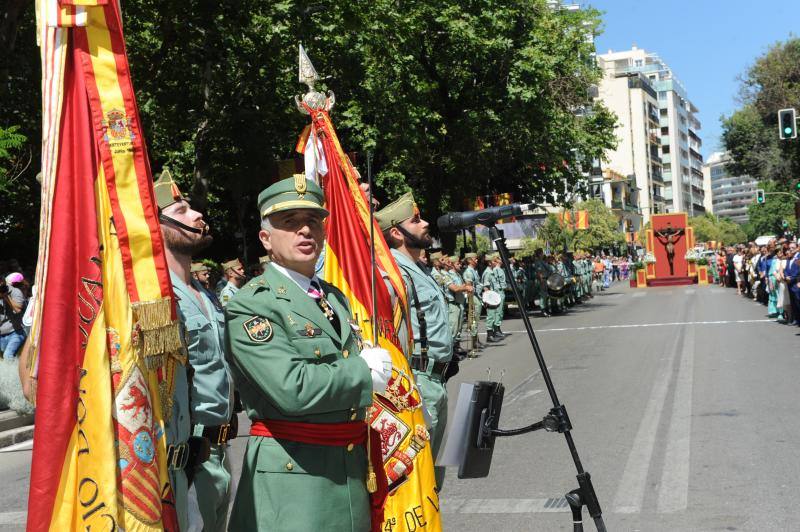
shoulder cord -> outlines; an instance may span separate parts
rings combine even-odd
[[[427,325],[424,314],[421,308],[411,273],[405,266],[399,266],[407,274],[408,278],[414,305],[419,325],[420,358],[421,356],[423,367],[427,367],[428,340],[427,337]]]

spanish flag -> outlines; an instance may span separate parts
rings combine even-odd
[[[403,318],[400,312],[394,314],[390,295],[382,279],[381,271],[386,274],[403,307],[407,304],[404,285],[398,268],[376,222],[374,226],[376,264],[376,316],[372,315],[373,304],[371,288],[370,247],[370,220],[368,200],[359,185],[356,171],[341,146],[328,112],[304,106],[312,118],[310,134],[321,141],[327,172],[322,176],[327,208],[330,213],[326,227],[326,239],[324,278],[339,288],[348,298],[354,314],[353,327],[360,329],[365,339],[373,341],[373,319],[378,321],[378,344],[390,352],[393,364],[393,376],[384,395],[376,395],[369,419],[371,427],[381,434],[381,454],[388,483],[388,493],[383,510],[383,523],[372,529],[410,532],[425,527],[425,531],[436,532],[441,530],[438,496],[435,491],[433,460],[419,394],[396,332]]]
[[[586,210],[578,210],[575,214],[575,229],[580,230],[585,230],[589,228],[589,212]]]
[[[43,132],[41,234],[36,280],[39,290],[32,334],[35,373],[38,379],[37,406],[27,523],[27,531],[106,530],[148,531],[178,529],[167,472],[163,415],[171,410],[173,375],[183,352],[153,194],[150,171],[126,57],[118,2],[109,0],[38,0],[37,7],[38,32],[43,71]]]

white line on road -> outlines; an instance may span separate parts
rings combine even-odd
[[[658,374],[653,387],[624,469],[614,502],[614,508],[617,513],[636,513],[640,511],[645,493],[646,482],[654,448],[658,428],[673,370],[677,350],[681,337],[676,334],[675,341],[671,343],[671,349],[663,351],[667,357]]]
[[[637,292],[633,294],[632,297],[636,298],[640,297],[644,297],[646,294],[646,292]]]
[[[556,512],[570,512],[569,506],[563,497],[543,499],[442,499],[442,514],[510,514]]]
[[[631,324],[607,325],[561,328],[535,329],[535,333],[546,332],[559,332],[568,331],[591,330],[613,329],[624,328],[637,328],[654,327],[677,326],[700,325],[721,325],[738,324],[775,322],[775,320],[769,319],[748,319],[746,320],[728,320],[706,321],[671,322],[659,323]],[[527,331],[521,330],[507,331],[513,333],[524,333]]]
[[[693,376],[695,347],[695,327],[687,327],[683,341],[682,352],[675,389],[672,415],[669,428],[665,458],[659,487],[658,506],[658,513],[670,513],[683,511],[687,508],[690,467],[690,448]]]

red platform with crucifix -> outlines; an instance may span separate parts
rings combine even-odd
[[[647,286],[664,286],[693,284],[697,282],[696,264],[686,261],[686,251],[695,247],[693,230],[688,223],[688,217],[686,213],[654,214],[651,218],[652,228],[646,231],[646,250],[648,254],[655,258],[655,262],[646,263]]]

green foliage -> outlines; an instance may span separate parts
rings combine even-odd
[[[697,258],[696,263],[698,265],[707,266],[708,264],[708,259],[704,257],[702,257],[698,259]]]
[[[784,186],[792,186],[800,177],[800,143],[796,140],[779,140],[777,111],[782,108],[791,107],[800,108],[800,38],[792,38],[784,42],[778,42],[763,55],[759,57],[743,76],[741,82],[741,99],[745,105],[730,116],[723,118],[723,143],[732,156],[733,162],[728,169],[735,175],[749,175],[760,180],[773,180]]]
[[[547,242],[539,238],[535,238],[523,237],[521,240],[521,249],[514,254],[519,258],[532,257],[537,250],[545,250]]]
[[[647,268],[646,267],[645,263],[641,261],[637,261],[633,263],[632,263],[630,267],[631,271],[635,272],[639,270]]]
[[[242,0],[235,2],[131,0],[123,3],[124,29],[141,118],[154,172],[168,164],[196,207],[203,210],[217,237],[210,255],[228,258],[237,254],[249,261],[261,254],[255,198],[273,180],[275,161],[293,157],[294,142],[309,118],[296,111],[292,97],[307,90],[297,82],[297,43],[302,42],[323,79],[317,89],[336,91],[337,103],[331,114],[346,151],[373,150],[376,194],[384,203],[405,190],[412,189],[428,221],[445,210],[462,210],[464,198],[507,192],[524,201],[563,201],[564,180],[579,192],[583,168],[614,145],[614,116],[590,97],[588,89],[601,77],[585,34],[599,32],[600,18],[596,9],[572,11],[547,8],[546,0],[476,0],[339,2],[334,0]],[[39,70],[32,4],[20,18],[12,81],[1,90],[0,123],[21,124],[35,161],[39,151]],[[8,209],[28,214],[36,209],[37,194],[30,194]],[[34,250],[37,228],[28,222],[22,230]]]
[[[8,192],[10,186],[21,170],[19,167],[21,164],[18,154],[19,150],[23,147],[27,139],[23,134],[19,133],[19,126],[12,126],[8,128],[0,127],[0,192]]]
[[[467,252],[474,252],[480,254],[488,253],[491,249],[491,240],[486,236],[478,234],[474,242],[472,236],[468,234],[466,242],[465,244],[463,234],[459,234],[456,239],[456,248],[455,246],[456,253],[463,249]],[[477,244],[477,250],[473,244],[473,242]]]
[[[694,234],[695,242],[702,242],[713,241],[722,242],[726,244],[734,244],[743,242],[747,239],[747,235],[741,226],[730,220],[725,218],[721,218],[709,213],[700,216],[689,218],[689,224],[694,230]]]
[[[795,199],[791,196],[782,194],[767,194],[765,203],[761,204],[753,203],[748,206],[748,223],[744,226],[748,239],[752,240],[761,235],[780,235],[784,230],[781,223],[785,220],[789,222],[789,227],[793,229],[797,228],[794,210]],[[771,181],[761,181],[758,186],[768,192],[787,191],[782,184]]]
[[[549,243],[553,249],[562,249],[566,241],[569,251],[588,250],[613,249],[626,244],[625,235],[619,228],[619,222],[616,216],[600,199],[592,199],[575,204],[570,210],[574,211],[585,210],[589,213],[589,228],[585,230],[576,230],[573,224],[563,225],[560,221],[558,216],[553,214],[549,215],[537,234],[538,238]]]

